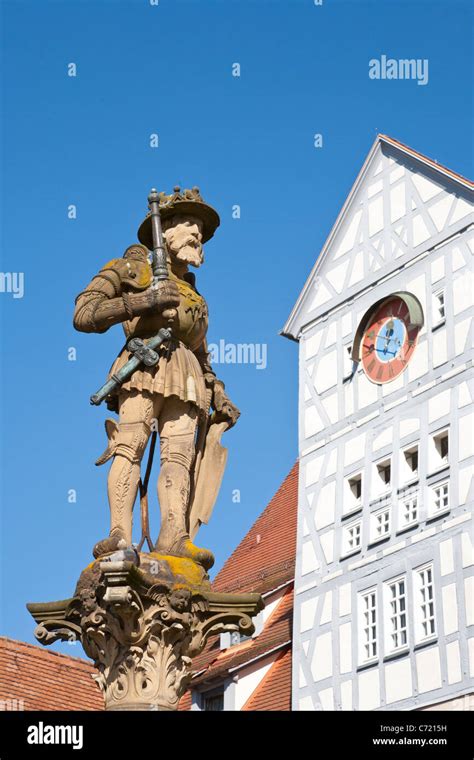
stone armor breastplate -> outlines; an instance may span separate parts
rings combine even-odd
[[[177,310],[177,315],[173,323],[172,330],[174,339],[181,342],[192,351],[196,350],[201,344],[206,335],[208,326],[208,313],[206,301],[189,283],[170,274],[170,278],[176,282],[180,293],[180,304]],[[162,327],[168,325],[159,312],[155,314],[151,312],[123,323],[124,332],[127,338],[138,336],[144,338],[154,335]]]

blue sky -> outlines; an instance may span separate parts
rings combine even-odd
[[[273,495],[297,457],[297,344],[278,336],[377,132],[384,132],[469,177],[472,172],[469,2],[379,0],[375,2],[326,0],[319,7],[311,0],[240,2],[161,0],[153,7],[148,0],[32,2],[3,0],[2,272],[24,272],[24,298],[0,292],[2,384],[1,453],[2,469],[0,634],[33,642],[33,622],[25,608],[26,601],[47,601],[70,597],[81,569],[90,561],[92,544],[108,532],[107,467],[97,468],[92,463],[105,447],[105,408],[90,408],[88,396],[101,385],[123,339],[118,326],[102,336],[81,335],[72,329],[73,299],[100,267],[135,241],[150,187],[197,186],[221,214],[221,227],[206,248],[206,265],[197,273],[198,285],[210,304],[210,342],[267,344],[268,365],[214,365],[243,416],[226,438],[230,461],[211,525],[199,532],[199,542],[215,551],[217,571]],[[429,82],[369,79],[369,60],[382,57],[429,59]],[[152,526],[155,537],[159,526],[156,500],[152,500]],[[79,646],[55,645],[69,654],[82,654]],[[323,134],[323,148],[314,148],[314,133]],[[232,219],[232,205],[241,205],[241,219]],[[68,219],[69,204],[77,205],[77,219]],[[159,135],[159,148],[149,147],[152,133]],[[67,76],[67,65],[77,65],[77,77]],[[232,64],[240,63],[241,77],[232,77]],[[75,504],[67,501],[70,488],[78,493]],[[240,489],[241,503],[232,502],[233,489]],[[76,361],[67,360],[70,347],[76,349]]]

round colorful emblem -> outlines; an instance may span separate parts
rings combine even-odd
[[[365,374],[373,382],[380,384],[389,382],[399,376],[404,370],[413,355],[420,327],[411,323],[408,307],[402,298],[395,296],[383,302],[371,317],[363,335],[361,343],[360,356]]]

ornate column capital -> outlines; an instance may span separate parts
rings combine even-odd
[[[202,568],[191,560],[156,554],[139,554],[129,547],[112,555],[106,560],[94,562],[82,572],[73,597],[64,601],[26,605],[37,623],[35,635],[40,643],[47,645],[59,640],[80,640],[87,655],[93,660],[98,672],[95,678],[103,692],[106,710],[175,710],[191,679],[193,658],[202,651],[210,635],[226,631],[238,631],[249,636],[254,630],[252,619],[264,605],[259,594],[216,594],[211,591],[209,581]]]

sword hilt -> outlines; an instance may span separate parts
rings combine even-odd
[[[161,328],[156,335],[151,338],[147,343],[138,338],[132,339],[127,345],[128,349],[131,343],[130,349],[133,353],[132,357],[94,394],[90,398],[91,405],[99,406],[102,401],[129,379],[142,363],[146,366],[152,366],[156,363],[154,359],[159,359],[159,355],[155,351],[163,342],[171,339],[172,336],[170,328]]]

